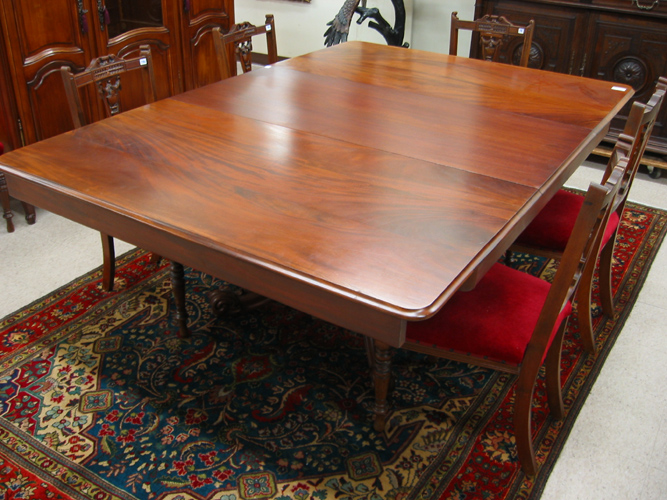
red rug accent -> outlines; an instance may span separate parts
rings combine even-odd
[[[533,427],[540,470],[535,478],[526,478],[516,461],[512,423],[513,377],[452,362],[433,362],[425,357],[402,351],[395,353],[393,405],[385,435],[372,430],[373,392],[360,336],[274,303],[232,320],[212,317],[207,306],[206,291],[222,282],[190,269],[187,275],[188,305],[193,336],[187,343],[176,338],[167,263],[152,267],[148,255],[139,250],[119,258],[115,292],[107,293],[101,287],[101,270],[90,273],[0,321],[0,500],[25,498],[178,500],[309,499],[533,499],[539,496],[592,385],[626,320],[666,231],[667,213],[631,204],[622,220],[614,266],[617,317],[602,319],[594,291],[594,317],[599,353],[593,356],[583,353],[574,321],[569,322],[561,364],[567,418],[557,422],[549,416],[542,380],[535,391]],[[519,255],[514,266],[548,280],[556,270],[555,262]]]

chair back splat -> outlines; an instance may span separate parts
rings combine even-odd
[[[470,30],[479,37],[479,41],[482,59],[493,61],[498,61],[499,49],[513,38],[522,38],[523,42],[515,48],[515,53],[520,47],[521,53],[517,64],[524,67],[528,66],[535,23],[532,19],[526,26],[513,24],[506,17],[488,14],[474,21],[459,20],[457,12],[453,12],[451,18],[450,44],[449,55],[457,55],[458,45],[458,29]],[[508,63],[514,63],[511,59]]]
[[[246,22],[233,25],[227,33],[222,33],[219,27],[213,28],[213,37],[220,74],[223,80],[236,74],[236,61],[240,62],[244,74],[252,69],[252,40],[254,36],[266,34],[267,52],[267,58],[268,64],[275,64],[278,60],[274,15],[267,13],[264,25],[256,26]]]
[[[75,129],[87,124],[79,92],[81,88],[93,84],[104,107],[105,116],[110,117],[123,111],[121,95],[122,86],[121,81],[124,74],[131,72],[140,72],[142,76],[143,94],[143,104],[152,103],[157,99],[156,83],[154,75],[151,51],[149,45],[141,45],[139,49],[139,56],[122,58],[112,54],[93,59],[86,69],[79,73],[73,74],[68,66],[61,67],[61,74]]]

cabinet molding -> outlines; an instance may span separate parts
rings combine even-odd
[[[14,104],[0,109],[0,133],[7,150],[20,147],[17,123],[22,123],[22,132],[26,145],[73,129],[59,71],[61,66],[68,66],[75,72],[84,69],[92,59],[104,55],[113,54],[123,57],[137,52],[140,45],[149,45],[152,51],[159,98],[163,98],[219,80],[216,64],[205,59],[215,55],[211,36],[200,36],[201,41],[193,48],[194,33],[205,28],[209,31],[218,26],[227,31],[234,21],[233,0],[75,0],[52,0],[36,3],[30,0],[0,0],[0,80],[3,84],[0,102]],[[85,96],[85,113],[90,121],[99,120],[103,115],[95,94]]]
[[[578,0],[482,0],[476,5],[475,18],[487,14],[503,15],[514,22],[527,22],[533,18],[536,23],[529,66],[545,70],[578,75],[632,86],[635,90],[634,100],[645,102],[649,99],[660,76],[667,76],[667,2],[647,0],[590,0],[585,2]],[[646,151],[667,156],[667,108],[662,108]],[[624,126],[631,104],[630,102],[613,122],[607,140],[615,140]],[[474,43],[471,47],[471,57],[477,57],[477,48]],[[512,60],[513,54],[506,54],[506,60]]]

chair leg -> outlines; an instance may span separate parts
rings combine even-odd
[[[505,265],[510,265],[513,261],[513,252],[511,249],[507,249],[504,255],[504,259],[503,261]]]
[[[542,364],[541,356],[530,355],[542,350],[538,347],[529,345],[516,383],[514,409],[513,417],[515,433],[517,455],[524,473],[529,476],[534,476],[538,468],[532,441],[532,402],[535,383]]]
[[[190,333],[187,327],[187,316],[185,290],[184,272],[184,268],[182,264],[172,261],[171,264],[171,277],[172,291],[176,306],[176,318],[179,330],[178,334],[179,338],[188,338]]]
[[[31,225],[35,223],[36,221],[36,215],[34,206],[24,202],[21,202],[25,212],[25,217],[28,224]]]
[[[615,245],[615,235],[609,239],[606,245],[602,250],[600,254],[599,274],[599,285],[598,283],[601,304],[603,312],[607,317],[614,318],[614,300],[612,288],[612,273],[613,253]]]
[[[375,357],[375,348],[374,339],[368,336],[364,336],[364,341],[367,358],[371,371],[373,370]]]
[[[14,225],[12,220],[13,214],[11,210],[10,198],[9,195],[4,174],[0,171],[0,201],[2,206],[3,212],[3,216],[6,220],[7,232],[11,233],[15,231]]]
[[[567,319],[561,325],[553,340],[547,355],[545,364],[546,378],[546,383],[548,402],[551,414],[557,419],[562,419],[565,413],[562,395],[561,380],[561,356],[563,339],[567,324]]]
[[[103,253],[103,274],[102,281],[103,289],[110,292],[113,291],[115,272],[115,250],[113,237],[103,233],[99,233],[101,234]]]
[[[386,419],[388,412],[388,403],[387,398],[389,389],[391,374],[391,347],[382,341],[374,340],[374,345],[373,380],[375,388],[375,414],[374,429],[378,432],[384,431],[386,424]]]
[[[514,423],[516,446],[518,458],[522,468],[526,475],[533,476],[537,473],[537,463],[532,442],[532,427],[531,423],[532,401],[534,382],[535,378],[532,379],[532,384],[528,377],[520,376],[517,382],[513,417]]]
[[[535,383],[540,368],[536,363],[526,364],[522,367],[516,386],[515,402],[513,415],[517,453],[524,473],[529,476],[534,476],[538,470],[532,439],[532,425],[531,420],[533,392]],[[563,321],[558,331],[547,354],[546,365],[548,400],[550,410],[556,418],[560,419],[565,415],[560,382],[560,363],[563,338],[567,322]]]
[[[594,354],[597,350],[593,328],[591,310],[591,294],[593,278],[597,262],[597,259],[592,258],[587,261],[578,285],[578,289],[576,294],[578,321],[579,330],[582,343],[586,352]]]

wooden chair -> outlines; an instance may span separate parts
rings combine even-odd
[[[233,25],[228,32],[223,34],[219,27],[213,28],[213,36],[219,69],[222,79],[226,79],[235,75],[236,71],[235,65],[237,61],[241,63],[243,74],[252,70],[252,37],[260,35],[266,35],[267,45],[267,61],[269,65],[278,62],[274,15],[266,14],[264,26],[256,26],[246,22]],[[247,290],[242,290],[237,294],[223,288],[209,292],[209,304],[213,313],[219,316],[232,315],[242,313],[265,304],[269,299]],[[229,54],[233,50],[234,58],[230,59]]]
[[[115,115],[123,111],[124,107],[123,97],[130,93],[129,89],[121,93],[121,77],[132,71],[134,75],[140,75],[143,88],[143,100],[141,104],[153,103],[157,98],[157,93],[150,47],[142,44],[139,48],[139,55],[135,57],[120,58],[114,55],[103,56],[92,60],[85,70],[74,75],[68,67],[64,66],[60,69],[71,114],[75,129],[84,126],[87,122],[80,94],[80,89],[89,85],[94,86],[98,96],[103,104],[106,118]],[[102,239],[104,263],[103,268],[103,287],[110,292],[113,288],[115,272],[115,252],[113,236],[101,234]],[[155,254],[153,260],[160,259]],[[127,84],[127,78],[122,81]]]
[[[457,12],[453,12],[451,18],[450,46],[449,55],[457,55],[459,29],[466,29],[478,34],[482,59],[492,61],[498,61],[499,49],[513,37],[519,37],[523,38],[522,50],[519,65],[524,67],[528,66],[533,35],[535,23],[532,19],[527,26],[516,25],[509,21],[504,16],[486,15],[474,21],[459,20]]]
[[[660,78],[655,92],[647,104],[634,102],[623,132],[619,137],[608,162],[602,182],[610,176],[615,165],[622,159],[626,159],[624,175],[615,205],[599,249],[600,262],[599,267],[599,285],[601,305],[605,316],[614,317],[614,300],[611,286],[613,254],[616,236],[628,195],[667,90],[667,78]],[[554,258],[560,258],[574,226],[576,216],[584,201],[583,196],[560,189],[519,237],[509,250],[507,257],[511,257],[511,252],[522,252]],[[581,337],[585,350],[592,353],[596,351],[596,347],[591,314],[591,290],[596,267],[597,259],[591,259],[582,277],[577,299],[579,327]]]
[[[563,337],[568,318],[572,310],[572,297],[576,290],[578,278],[588,259],[593,258],[607,220],[612,212],[624,169],[619,165],[604,185],[591,184],[559,267],[552,284],[496,262],[472,291],[457,292],[434,317],[424,321],[408,323],[404,348],[434,356],[451,359],[518,375],[513,416],[518,457],[525,474],[534,475],[537,469],[531,434],[531,409],[534,386],[542,363],[546,360],[546,378],[549,406],[555,418],[563,418],[563,408],[560,381],[560,356]]]
[[[274,15],[266,14],[265,24],[261,26],[256,26],[246,22],[233,25],[227,33],[223,34],[219,27],[213,28],[213,37],[221,78],[225,79],[237,74],[233,65],[238,60],[241,64],[243,74],[252,70],[252,37],[266,34],[267,46],[268,64],[278,63],[277,45],[276,40]],[[233,45],[234,58],[230,60],[230,50],[229,45]]]
[[[14,232],[15,229],[13,221],[13,214],[11,208],[11,201],[7,187],[4,174],[0,171],[0,204],[2,205],[3,215],[6,221],[6,227],[8,233]],[[34,224],[36,220],[35,208],[31,205],[25,202],[21,202],[25,212],[25,217],[28,224]],[[4,145],[0,142],[0,156],[4,151]]]

